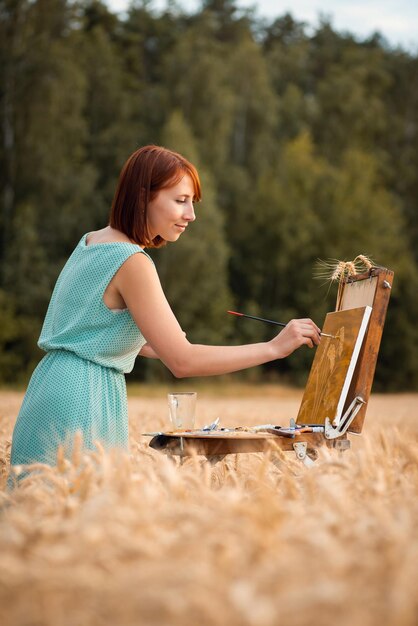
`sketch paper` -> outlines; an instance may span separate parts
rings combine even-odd
[[[308,379],[297,419],[297,423],[314,424],[324,424],[326,416],[332,421],[340,419],[353,375],[372,309],[370,306],[328,313],[322,331],[336,338],[322,337],[317,349]]]

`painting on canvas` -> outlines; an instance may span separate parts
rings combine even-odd
[[[322,331],[333,336],[329,337],[323,336],[316,352],[300,407],[297,422],[307,424],[324,424],[326,416],[330,418],[331,422],[340,418],[361,346],[372,310],[370,306],[366,306],[327,314]]]

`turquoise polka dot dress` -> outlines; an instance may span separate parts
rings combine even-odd
[[[97,439],[107,448],[115,446],[128,450],[128,420],[125,375],[133,369],[135,359],[145,340],[128,310],[112,311],[104,304],[103,295],[110,281],[121,266],[131,255],[144,252],[140,246],[125,242],[86,244],[87,233],[82,238],[61,272],[54,289],[38,343],[39,347],[47,352],[34,371],[29,384],[14,429],[10,464],[16,465],[40,462],[54,465],[58,445],[63,443],[68,454],[76,431],[82,431],[85,448],[92,449]]]

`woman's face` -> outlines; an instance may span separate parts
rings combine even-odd
[[[177,240],[184,231],[189,223],[196,219],[192,200],[194,195],[194,187],[191,177],[186,173],[183,178],[176,185],[160,190],[154,199],[148,203],[147,213],[148,227],[152,239],[159,235],[165,240],[173,242]]]

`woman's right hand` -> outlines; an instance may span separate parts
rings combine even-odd
[[[285,358],[302,345],[306,345],[312,349],[315,345],[319,345],[321,338],[320,329],[310,318],[305,319],[292,319],[279,334],[270,342],[276,354],[276,358]]]

